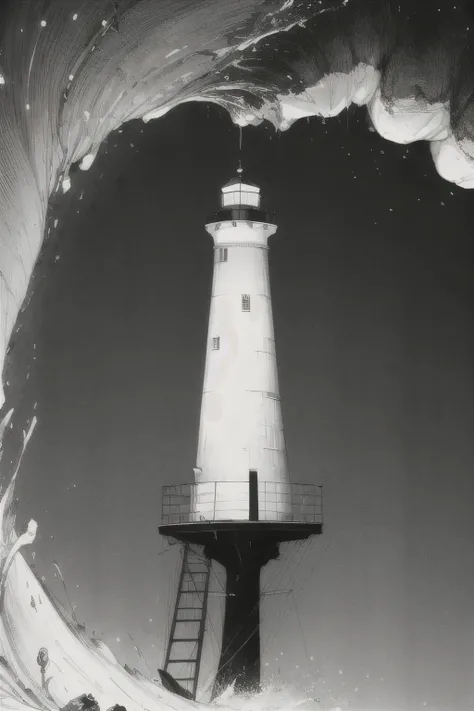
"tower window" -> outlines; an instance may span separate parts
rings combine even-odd
[[[219,350],[220,348],[220,337],[213,337],[212,340],[212,349],[215,350]]]
[[[242,294],[242,311],[250,311],[250,295],[248,294]]]
[[[228,248],[218,248],[216,252],[216,262],[227,262],[228,258]]]

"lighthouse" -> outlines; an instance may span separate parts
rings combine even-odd
[[[260,188],[252,182],[243,179],[239,168],[238,175],[221,188],[220,209],[207,219],[206,230],[213,238],[214,266],[209,315],[197,453],[193,483],[164,486],[161,533],[186,545],[164,669],[195,699],[204,634],[211,560],[218,561],[226,570],[225,606],[222,643],[213,697],[234,681],[236,692],[257,690],[260,683],[260,573],[269,560],[278,558],[280,542],[300,540],[322,532],[322,509],[321,488],[314,484],[294,484],[288,470],[278,376],[268,260],[269,239],[277,230],[276,224],[262,208]],[[202,565],[190,550],[192,545],[201,547],[208,565]],[[184,676],[177,674],[178,664],[185,667]]]
[[[272,312],[268,258],[268,240],[278,229],[260,209],[260,191],[257,186],[238,177],[228,182],[221,190],[221,209],[205,227],[214,241],[214,270],[210,310],[196,471],[195,516],[207,515],[205,491],[211,491],[215,482],[220,482],[212,501],[218,517],[236,521],[249,519],[251,502],[249,498],[249,475],[257,491],[264,485],[274,484],[283,495],[289,484],[278,379]],[[289,502],[282,496],[275,503],[278,520],[285,520],[292,514]],[[260,495],[259,521],[274,513],[267,510]]]

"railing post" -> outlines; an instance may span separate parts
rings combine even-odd
[[[213,519],[215,522],[216,518],[216,509],[217,491],[217,481],[215,481],[214,484],[214,506]]]

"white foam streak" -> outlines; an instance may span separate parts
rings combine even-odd
[[[279,127],[284,130],[297,120],[307,116],[334,117],[354,103],[360,106],[367,103],[377,89],[380,79],[380,73],[371,66],[360,64],[349,73],[334,73],[326,75],[315,85],[298,94],[279,95],[278,99],[283,120]]]
[[[248,48],[257,44],[263,39],[275,34],[282,32],[287,32],[296,26],[304,26],[304,21],[298,19],[282,27],[275,26],[275,28],[243,42],[238,45],[237,49],[241,51],[248,49]],[[338,10],[343,8],[347,4],[347,0],[343,0],[340,6],[327,7],[322,9],[315,13],[315,15],[321,15],[328,12],[335,12]],[[285,2],[283,7],[277,12],[280,13],[291,7],[292,3],[289,4]],[[276,15],[276,12],[268,12],[269,17]]]
[[[431,141],[430,147],[431,153],[437,170],[440,176],[456,184],[460,187],[466,189],[474,189],[474,159],[470,156],[474,155],[474,142],[464,141],[462,145],[456,142],[453,136],[450,136],[444,140],[436,141]]]
[[[430,104],[420,99],[410,98],[394,101],[390,105],[382,99],[380,89],[378,89],[369,103],[368,110],[374,126],[381,136],[395,143],[406,144],[421,140],[443,140],[449,136],[450,114],[448,105],[441,103]]]
[[[160,107],[145,114],[142,119],[145,124],[154,119],[160,118],[169,112],[170,107]]]
[[[79,166],[82,171],[86,171],[89,170],[93,163],[97,155],[90,153],[83,158]]]

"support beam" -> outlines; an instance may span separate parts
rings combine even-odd
[[[225,543],[217,541],[206,546],[205,555],[221,563],[226,568],[226,602],[221,651],[218,669],[212,693],[211,700],[215,699],[227,686],[235,681],[235,691],[255,693],[260,689],[260,673],[261,669],[260,650],[260,572],[270,559],[278,558],[279,552],[278,540],[272,537],[266,540],[253,539],[243,532],[239,536],[236,530],[233,542],[229,541]]]
[[[235,692],[258,692],[260,687],[260,566],[259,562],[244,554],[241,565],[227,568],[226,592],[227,594],[221,653],[218,670],[213,689],[211,700],[215,698],[230,684],[235,680]]]

